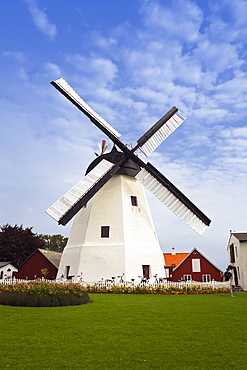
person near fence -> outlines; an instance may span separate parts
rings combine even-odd
[[[228,282],[229,280],[230,288],[231,297],[234,297],[233,292],[233,278],[232,273],[231,273],[229,268],[227,268],[224,274],[224,279],[222,280]]]
[[[231,285],[232,283],[232,274],[229,269],[226,269],[225,273],[224,274],[223,281],[229,281]]]

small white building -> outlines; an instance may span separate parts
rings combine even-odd
[[[0,280],[7,279],[11,279],[13,277],[13,273],[16,272],[18,272],[18,269],[11,264],[11,262],[0,262]]]
[[[233,266],[233,283],[235,286],[239,286],[245,291],[247,291],[247,233],[231,232],[227,249],[228,251],[228,256],[229,264]]]

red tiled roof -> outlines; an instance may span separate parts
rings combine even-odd
[[[172,266],[174,263],[176,268],[189,254],[190,253],[178,253],[174,254],[170,253],[163,253],[165,262],[165,266]]]

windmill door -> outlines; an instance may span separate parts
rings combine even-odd
[[[149,279],[150,277],[150,265],[144,265],[142,266],[143,270],[143,278],[145,278]]]

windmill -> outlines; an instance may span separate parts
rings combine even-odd
[[[75,216],[67,246],[64,249],[57,277],[82,276],[84,280],[91,281],[124,274],[127,279],[135,278],[139,276],[150,277],[155,275],[164,276],[164,262],[143,187],[144,186],[178,217],[200,235],[211,222],[209,218],[201,211],[176,187],[150,163],[146,163],[135,154],[138,149],[147,157],[187,118],[175,106],[159,120],[142,136],[137,141],[137,145],[130,150],[119,138],[120,134],[85,102],[63,78],[50,83],[90,119],[114,144],[113,148],[110,152],[105,154],[106,143],[102,141],[102,150],[95,160],[90,164],[86,172],[86,176],[50,207],[45,211],[60,224],[65,225]]]

